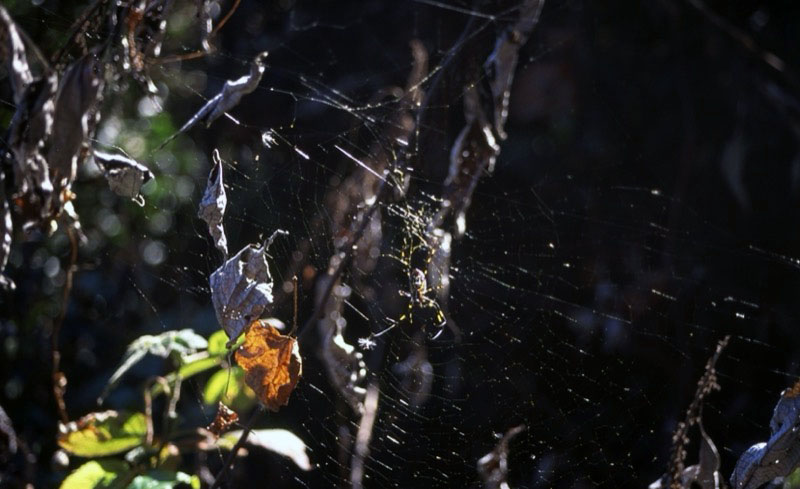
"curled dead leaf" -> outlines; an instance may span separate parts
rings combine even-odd
[[[0,288],[4,290],[13,290],[15,287],[14,281],[4,275],[5,268],[9,258],[12,241],[13,223],[11,215],[10,206],[5,193],[5,174],[0,171]]]
[[[218,321],[229,337],[228,347],[233,345],[248,325],[261,316],[273,301],[273,284],[267,260],[267,251],[276,237],[288,233],[280,229],[275,231],[263,245],[252,244],[247,245],[213,272],[209,278],[212,300]]]
[[[238,421],[239,417],[237,413],[221,402],[219,402],[217,414],[211,424],[207,428],[215,437],[219,437],[229,429],[232,425]]]
[[[266,257],[267,246],[251,245],[246,246],[212,273],[209,279],[213,304],[219,322],[229,337],[228,348],[236,341],[248,324],[259,317],[273,300],[272,290],[273,284]]]
[[[477,463],[478,472],[483,480],[485,489],[494,489],[509,488],[507,481],[508,469],[509,441],[516,436],[521,433],[526,429],[526,425],[519,425],[508,430],[500,440],[492,451],[480,458]]]
[[[132,159],[120,154],[112,154],[94,150],[93,154],[95,162],[102,171],[111,189],[118,195],[132,199],[142,206],[144,205],[144,200],[140,193],[141,187],[154,178],[153,174],[147,167]]]
[[[4,7],[0,6],[0,59],[9,62],[9,69],[8,73],[14,96],[14,103],[19,104],[22,100],[22,94],[27,87],[35,80],[29,67],[23,36],[8,12]]]
[[[223,167],[221,158],[217,149],[215,149],[212,154],[214,165],[209,174],[207,186],[204,194],[199,206],[198,216],[206,222],[208,226],[209,233],[213,238],[215,246],[222,252],[226,260],[228,256],[227,238],[225,234],[223,221],[227,204],[227,199],[225,189],[223,183]]]
[[[287,404],[289,396],[296,386],[302,372],[302,361],[296,339],[290,336],[281,334],[266,321],[259,320],[252,323],[245,334],[245,341],[235,353],[236,360],[245,371],[245,383],[254,391],[261,402],[268,410],[275,411]]]
[[[221,91],[211,99],[183,125],[180,129],[165,140],[158,148],[162,148],[176,137],[190,129],[201,122],[207,127],[224,114],[238,105],[242,97],[253,92],[258,86],[265,70],[265,62],[268,52],[262,52],[252,60],[249,73],[237,79],[226,81]]]

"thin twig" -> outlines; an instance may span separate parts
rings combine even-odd
[[[72,227],[66,226],[66,233],[69,239],[71,248],[69,265],[66,271],[66,277],[62,297],[61,309],[59,315],[53,323],[51,334],[52,366],[52,373],[53,391],[58,410],[59,416],[64,424],[69,423],[69,419],[66,409],[64,398],[64,393],[66,385],[66,378],[60,370],[60,363],[61,355],[58,347],[60,330],[66,315],[73,281],[73,275],[77,261],[78,249],[78,245],[75,233]]]
[[[210,48],[208,51],[195,51],[183,54],[175,54],[148,60],[152,64],[163,64],[200,58],[206,56],[215,52],[214,46],[209,44]],[[242,0],[235,0],[235,3],[219,23],[213,28],[208,37],[208,40],[212,39],[226,23],[235,12]]]
[[[153,64],[165,64],[188,60],[200,58],[204,57],[213,52],[213,50],[207,52],[205,51],[195,51],[187,53],[181,54],[174,54],[156,58],[151,58],[147,60],[148,63]]]
[[[155,376],[146,382],[143,392],[143,396],[145,407],[146,435],[146,443],[148,446],[152,446],[154,436],[154,432],[152,414],[152,400],[153,394],[151,391],[151,387],[155,382],[161,385],[167,395],[170,395],[172,390],[169,384],[165,378],[161,376]]]
[[[260,404],[250,417],[241,435],[228,456],[225,461],[225,464],[216,477],[209,489],[217,489],[224,481],[228,471],[233,463],[238,452],[246,442],[256,420],[264,409]]]
[[[241,0],[235,0],[234,4],[229,10],[225,16],[212,30],[208,38],[213,38],[216,33],[221,29],[235,12],[239,6]]]

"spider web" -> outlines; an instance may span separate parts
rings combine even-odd
[[[102,125],[98,138],[150,163],[157,183],[144,189],[145,209],[121,203],[79,180],[77,203],[89,240],[82,257],[100,256],[77,274],[72,306],[64,328],[65,362],[76,361],[67,398],[71,410],[89,410],[103,379],[81,380],[96,368],[112,368],[128,340],[145,333],[189,327],[206,334],[218,329],[209,298],[208,277],[221,261],[195,211],[216,147],[224,157],[229,203],[225,225],[232,250],[268,237],[276,228],[290,231],[269,249],[277,300],[272,314],[290,323],[292,274],[301,277],[300,325],[315,311],[317,281],[339,249],[332,226],[353,174],[390,182],[392,197],[378,202],[381,230],[365,274],[355,264],[342,277],[344,339],[361,353],[368,373],[361,386],[378,385],[377,414],[364,462],[364,487],[480,487],[476,464],[513,426],[526,426],[509,444],[510,487],[642,487],[665,473],[673,433],[716,342],[727,333],[734,337],[717,368],[722,389],[706,400],[704,427],[719,447],[726,476],[745,447],[766,437],[771,405],[797,375],[798,232],[795,137],[778,109],[762,106],[764,95],[739,95],[747,86],[768,83],[767,75],[753,74],[717,93],[713,80],[735,70],[738,49],[711,32],[700,15],[693,13],[691,41],[712,39],[728,57],[697,74],[674,64],[680,50],[692,69],[705,61],[697,42],[687,49],[655,22],[647,25],[669,46],[664,51],[635,27],[632,13],[620,18],[579,3],[548,3],[528,43],[521,48],[504,142],[493,173],[482,175],[466,214],[466,233],[451,242],[448,291],[431,274],[438,238],[431,228],[441,203],[451,148],[464,123],[464,97],[499,33],[516,20],[519,5],[435,1],[265,5],[244,1],[220,35],[218,51],[203,58],[153,67],[159,95],[126,94],[123,103],[138,98],[136,115],[107,101],[117,112]],[[288,428],[306,442],[314,469],[304,473],[285,459],[256,452],[236,464],[233,486],[325,487],[350,485],[359,418],[327,375],[315,322],[312,331],[299,331],[304,374],[286,409],[265,418],[259,425]],[[260,87],[209,129],[197,127],[156,153],[140,134],[163,131],[162,106],[178,126],[263,49],[270,52]],[[391,136],[405,107],[390,87],[404,87],[416,65],[408,42],[419,38],[427,53],[430,67],[418,84],[427,96],[409,116],[417,122],[406,145]],[[44,252],[15,251],[10,263],[37,271],[21,284],[53,292],[63,285],[63,272],[53,260],[67,245],[56,238]],[[182,404],[187,424],[208,425],[214,416],[202,404],[203,378],[188,380]],[[370,170],[382,153],[393,157],[403,178]],[[67,30],[68,20],[41,7],[35,13],[49,28]],[[134,379],[110,401],[123,405],[134,396]],[[166,42],[165,50],[190,51],[192,46]],[[209,466],[221,466],[222,453],[209,453]],[[763,154],[763,170],[746,157]],[[783,121],[772,134],[759,127]],[[710,109],[692,105],[707,96]],[[714,127],[704,142],[703,127]]]

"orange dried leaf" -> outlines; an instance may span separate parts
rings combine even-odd
[[[302,363],[296,339],[290,336],[282,335],[265,320],[259,320],[252,323],[245,334],[244,342],[235,353],[236,360],[245,371],[245,382],[255,393],[264,406],[271,411],[276,411],[282,406],[287,404],[289,396],[296,386],[302,371]]]

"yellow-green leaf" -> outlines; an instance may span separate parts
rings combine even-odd
[[[798,469],[793,471],[790,475],[785,478],[783,484],[783,489],[796,489],[800,488],[800,469]]]
[[[123,375],[139,362],[148,354],[165,358],[173,354],[181,358],[208,347],[207,340],[188,328],[183,330],[167,331],[158,335],[143,335],[131,343],[128,347],[122,361],[109,380],[107,385],[98,400],[102,402],[108,394],[117,384]]]
[[[86,457],[100,457],[123,452],[140,445],[144,442],[146,434],[146,420],[143,413],[130,413],[111,411],[104,412],[92,413],[82,418],[76,423],[70,423],[68,432],[59,436],[58,443],[65,450],[75,455]]]
[[[181,366],[177,374],[183,379],[187,378],[219,365],[220,361],[220,357],[211,357],[201,358],[185,365]]]
[[[226,404],[230,404],[232,399],[239,395],[240,387],[241,369],[237,367],[233,367],[230,369],[222,369],[211,376],[204,389],[203,396],[205,404],[210,405],[215,405],[220,401]]]
[[[224,330],[218,330],[209,337],[207,350],[210,356],[223,356],[233,351],[244,342],[244,338],[240,336],[230,348],[227,345],[228,341],[228,337]]]
[[[112,488],[120,488],[124,487],[124,479],[121,475],[126,473],[129,469],[128,464],[120,460],[108,459],[110,460],[96,460],[90,461],[82,465],[70,474],[62,483],[60,489],[89,489]]]
[[[255,404],[255,393],[244,382],[244,371],[238,366],[233,366],[228,369],[222,369],[214,374],[207,383],[203,394],[205,405],[216,406],[218,402],[222,402],[238,411],[246,411]]]
[[[209,337],[208,342],[208,353],[211,355],[222,355],[228,352],[226,345],[228,341],[228,337],[224,330],[218,330]]]

